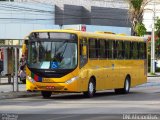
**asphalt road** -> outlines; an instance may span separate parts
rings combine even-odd
[[[153,80],[149,80],[147,84],[133,88],[131,90],[130,94],[122,95],[117,95],[112,91],[105,91],[97,93],[95,97],[93,98],[84,98],[82,94],[62,94],[54,95],[49,99],[44,99],[40,96],[33,97],[23,98],[10,99],[0,100],[0,113],[2,113],[0,119],[4,117],[9,116],[17,118],[18,116],[18,120],[74,120],[79,119],[86,120],[90,120],[88,119],[97,120],[102,120],[123,119],[124,115],[131,115],[136,114],[136,115],[140,114],[151,115],[151,117],[154,117],[160,119],[160,87],[159,83],[158,78],[153,78]]]

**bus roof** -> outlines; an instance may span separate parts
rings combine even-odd
[[[147,41],[142,37],[134,36],[127,36],[119,34],[102,33],[90,32],[86,32],[75,30],[63,30],[65,29],[57,30],[50,29],[46,30],[35,30],[30,33],[35,32],[63,32],[70,33],[74,33],[80,36],[81,37],[93,38],[106,39],[113,40],[117,40],[132,41],[143,42]]]

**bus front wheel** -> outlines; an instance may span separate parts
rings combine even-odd
[[[96,84],[94,79],[92,78],[91,78],[88,84],[88,90],[85,92],[83,92],[84,96],[88,98],[89,98],[93,97],[96,91]]]
[[[125,94],[129,93],[130,89],[130,78],[128,77],[127,76],[124,83],[124,87],[119,89],[115,89],[115,93],[118,94]]]
[[[41,96],[42,94],[43,98],[47,98],[51,97],[52,92],[50,91],[41,91]]]

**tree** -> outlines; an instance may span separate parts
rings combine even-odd
[[[156,57],[159,58],[160,58],[160,20],[158,17],[155,23],[155,31],[156,29],[155,34],[156,38],[155,47],[156,51],[155,49],[156,53]]]
[[[155,55],[158,60],[160,57],[160,39],[156,34],[155,39]],[[149,36],[147,42],[148,40],[148,55],[151,55],[151,36]]]
[[[160,59],[160,19],[158,18],[155,22],[155,55],[157,59]],[[148,39],[148,55],[152,54],[150,53],[151,49],[150,50],[151,46],[151,36],[149,36]]]
[[[146,29],[144,24],[142,23],[140,23],[138,22],[135,28],[135,30],[138,36],[144,36],[145,35],[147,30]]]
[[[160,39],[160,19],[158,17],[155,24],[156,34]]]
[[[144,31],[147,29],[143,29],[146,27],[142,24],[143,16],[143,14],[145,6],[151,1],[153,0],[127,0],[130,6],[129,7],[129,15],[132,26],[134,33],[134,35],[138,35],[138,34],[142,36],[143,35],[146,33]],[[136,33],[140,30],[137,31],[137,29],[136,31],[137,27],[143,28],[142,32],[143,31],[144,32]],[[138,26],[136,25],[139,24]]]

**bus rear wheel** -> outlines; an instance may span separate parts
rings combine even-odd
[[[52,92],[50,91],[41,91],[41,96],[42,94],[43,98],[47,98],[51,97]]]
[[[88,84],[88,90],[85,92],[83,92],[84,96],[88,98],[89,98],[93,97],[96,91],[96,84],[93,78],[91,78]]]
[[[115,93],[118,94],[128,94],[130,90],[130,78],[128,77],[127,76],[124,83],[124,87],[120,89],[115,89]]]

